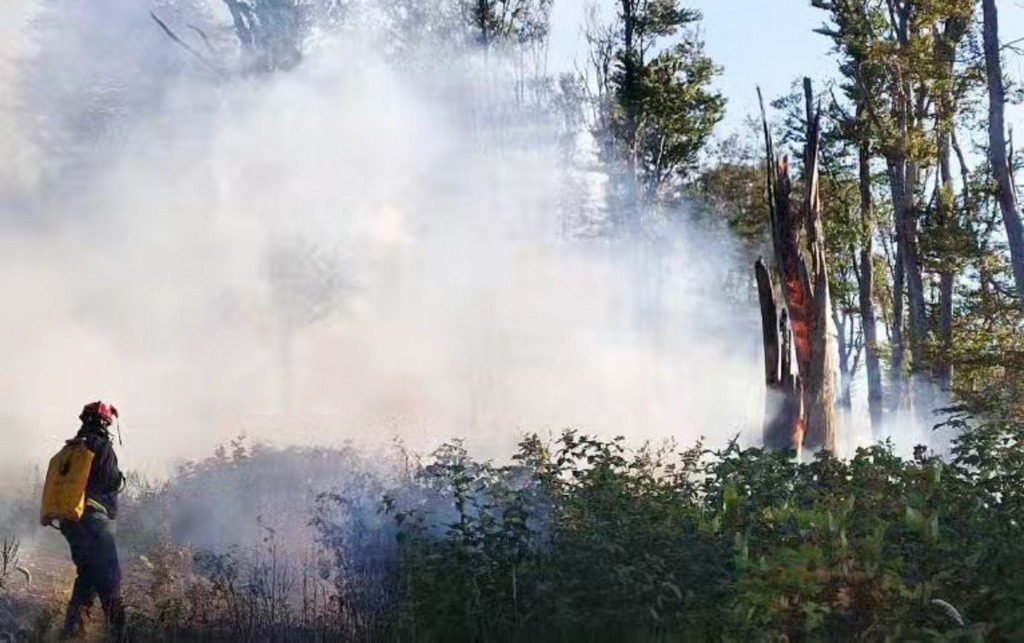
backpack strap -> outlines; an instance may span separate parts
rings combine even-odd
[[[109,516],[107,508],[102,504],[96,500],[92,498],[87,498],[86,503],[86,507],[93,509],[102,513]]]

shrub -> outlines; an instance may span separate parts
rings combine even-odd
[[[394,459],[367,458],[354,451],[240,450],[202,462],[163,486],[139,486],[131,509],[163,508],[167,522],[132,542],[149,546],[133,609],[137,630],[148,640],[415,640],[419,641],[902,640],[1013,640],[1024,638],[1024,426],[997,422],[963,432],[946,458],[919,448],[911,459],[898,457],[889,443],[861,449],[844,461],[823,453],[809,462],[796,462],[793,455],[730,444],[716,451],[697,445],[680,453],[671,443],[628,448],[622,439],[602,440],[567,430],[551,442],[527,435],[506,464],[477,461],[459,440],[445,444],[421,463],[400,452]],[[206,492],[186,513],[231,502],[233,523],[220,517],[233,536],[200,543],[208,528],[183,529],[179,504]],[[953,416],[952,426],[966,430],[966,418]]]
[[[388,505],[398,530],[401,599],[395,619],[406,634],[424,640],[530,639],[535,638],[672,640],[867,640],[1021,636],[1023,576],[1020,531],[1024,474],[1020,427],[988,427],[961,438],[950,462],[920,450],[909,461],[896,457],[890,444],[861,449],[847,462],[823,453],[811,462],[797,464],[791,454],[741,448],[735,444],[714,452],[697,447],[676,455],[668,445],[628,451],[620,440],[602,441],[569,431],[549,445],[532,436],[522,442],[511,466],[474,462],[458,442],[445,446],[415,477],[425,499],[412,506]]]

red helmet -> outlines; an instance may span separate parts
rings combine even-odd
[[[86,405],[78,418],[84,422],[91,418],[96,418],[105,426],[110,426],[118,415],[117,409],[113,406],[105,403],[101,401],[97,401]]]

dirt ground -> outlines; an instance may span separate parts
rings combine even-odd
[[[55,639],[64,615],[65,608],[75,576],[75,570],[66,544],[58,532],[44,532],[30,542],[23,544],[19,556],[20,566],[29,572],[30,578],[26,579],[22,574],[14,574],[5,589],[0,591],[0,643],[20,643],[24,641],[50,641]],[[105,629],[102,622],[102,614],[97,603],[87,627],[87,641],[103,641]]]

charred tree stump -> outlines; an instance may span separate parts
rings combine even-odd
[[[792,448],[793,429],[801,418],[801,398],[791,364],[792,346],[787,312],[784,306],[780,311],[775,295],[774,285],[769,270],[760,257],[755,265],[755,269],[762,320],[765,367],[765,379],[767,390],[765,405],[764,447],[778,450]]]
[[[778,300],[770,269],[760,260],[755,264],[763,326],[766,385],[768,389],[764,427],[764,446],[775,449],[835,449],[836,435],[834,364],[836,359],[833,340],[829,332],[831,310],[823,229],[818,191],[819,166],[820,109],[814,110],[810,79],[804,79],[808,129],[804,154],[802,201],[794,204],[788,157],[777,158],[761,99],[761,107],[767,157],[767,191],[775,269],[781,292],[781,306]],[[790,360],[795,358],[797,373],[794,377]]]

